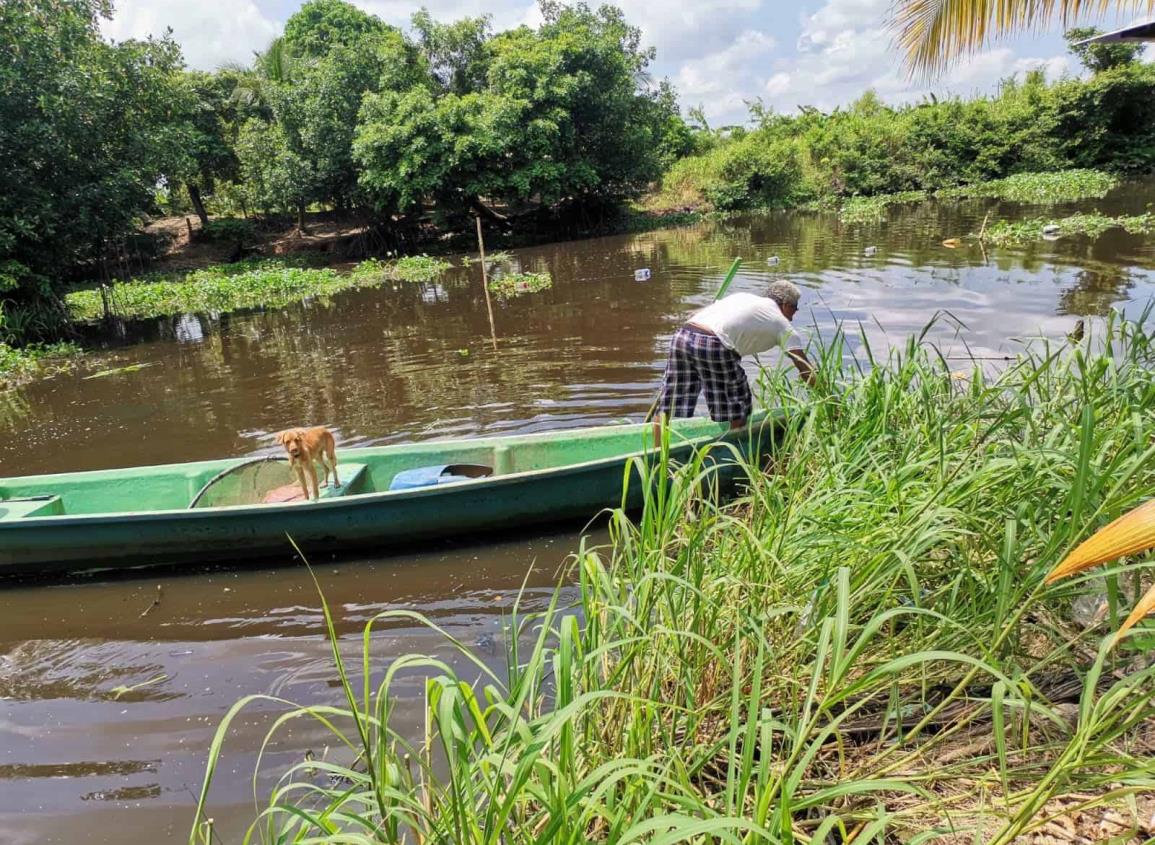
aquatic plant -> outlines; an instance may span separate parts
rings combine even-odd
[[[895,193],[852,197],[844,202],[839,211],[839,217],[843,222],[854,223],[860,223],[881,220],[890,205],[925,201],[928,194],[924,191],[906,191]]]
[[[1044,585],[1044,574],[1089,532],[1155,494],[1155,418],[1140,411],[1155,402],[1155,334],[1112,317],[1076,350],[1032,346],[1000,372],[987,374],[977,360],[964,370],[918,338],[880,359],[862,337],[856,359],[841,335],[830,338],[818,361],[819,387],[807,393],[781,371],[764,371],[759,388],[767,405],[781,407],[779,440],[736,500],[720,505],[711,492],[708,451],[683,464],[636,462],[646,503],[636,520],[619,510],[610,514],[611,546],[577,548],[571,565],[577,606],[567,607],[560,590],[542,612],[510,611],[503,667],[495,669],[420,613],[384,612],[365,625],[360,662],[348,663],[328,606],[322,605],[341,700],[298,705],[268,695],[243,698],[224,717],[212,742],[190,842],[212,841],[208,795],[235,720],[249,705],[279,709],[262,747],[275,747],[288,726],[305,719],[327,733],[332,754],[285,767],[256,812],[248,837],[270,842],[585,843],[930,841],[945,836],[1002,845],[1064,823],[1143,838],[1155,776],[1150,767],[1155,666],[1113,662],[1099,633],[1115,629],[1117,618],[1085,631],[1070,609],[1089,581]],[[416,654],[374,665],[375,634],[400,619],[445,635],[458,661]],[[425,678],[424,735],[402,735],[393,687],[416,672]],[[1108,591],[1144,572],[1139,561],[1107,570]]]
[[[403,257],[390,261],[384,261],[375,258],[367,259],[352,269],[351,274],[359,285],[376,284],[386,280],[421,282],[427,282],[435,279],[452,265],[443,258],[420,255]]]
[[[128,281],[115,281],[104,290],[113,314],[120,317],[142,318],[201,312],[225,312],[254,307],[283,307],[308,297],[329,295],[352,287],[379,284],[388,280],[426,281],[434,278],[450,265],[443,259],[417,255],[390,262],[371,259],[360,263],[348,273],[340,273],[330,268],[314,267],[324,258],[305,254],[277,259],[254,259],[197,270],[182,275],[148,276]],[[66,297],[75,320],[92,321],[104,318],[104,298],[99,288],[73,292]]]
[[[1119,178],[1113,174],[1089,169],[1075,169],[1062,171],[1027,173],[1020,173],[1000,179],[943,189],[936,192],[938,198],[956,198],[989,197],[1018,202],[1041,204],[1065,202],[1091,198],[1101,198],[1119,184]]]
[[[1132,216],[1108,216],[1095,212],[1076,214],[1057,219],[1038,217],[1017,221],[997,221],[985,229],[984,240],[1002,246],[1020,245],[1042,238],[1047,235],[1058,237],[1070,235],[1083,235],[1093,238],[1112,228],[1121,228],[1132,234],[1150,234],[1155,232],[1155,214],[1151,213]]]
[[[107,287],[106,293],[114,315],[127,318],[142,318],[190,313],[225,312],[257,307],[282,307],[311,296],[328,295],[358,284],[352,276],[339,274],[331,269],[305,269],[270,263],[231,274],[217,269],[193,271],[178,281],[143,281],[115,282]],[[100,290],[85,290],[68,294],[67,302],[77,320],[98,320],[104,316],[104,305]]]
[[[49,344],[38,344],[16,347],[0,342],[0,391],[7,390],[25,383],[35,378],[65,371],[72,368],[81,352],[80,346],[70,342],[61,342]]]
[[[547,273],[523,272],[525,273],[505,274],[489,279],[488,288],[498,299],[505,300],[531,293],[535,293],[552,287],[552,277]]]
[[[428,282],[435,279],[451,266],[449,262],[443,258],[424,255],[400,257],[391,264],[391,276],[399,280],[406,281]]]

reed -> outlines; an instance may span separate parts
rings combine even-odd
[[[1143,410],[1155,402],[1155,336],[1140,324],[1110,318],[1077,348],[1032,347],[996,374],[977,363],[960,374],[921,336],[883,357],[838,332],[819,357],[819,387],[805,392],[778,370],[764,371],[758,383],[765,403],[785,412],[767,472],[749,466],[750,482],[724,504],[711,488],[710,462],[722,443],[675,467],[665,458],[634,463],[623,483],[642,484],[646,504],[638,514],[610,513],[611,545],[576,549],[570,575],[577,599],[561,589],[540,613],[513,607],[503,671],[495,671],[449,634],[459,662],[411,654],[377,666],[369,654],[376,630],[398,618],[438,626],[414,611],[383,613],[364,626],[359,665],[345,663],[329,608],[324,609],[342,700],[300,705],[256,695],[239,701],[223,720],[212,744],[190,843],[209,841],[209,790],[233,719],[259,697],[283,709],[265,744],[298,719],[314,720],[331,733],[334,758],[291,765],[258,800],[247,841],[474,843],[743,843],[926,842],[942,837],[1001,845],[1061,822],[1117,824],[1118,842],[1141,832],[1155,780],[1152,762],[1155,670],[1128,638],[1109,650],[1117,618],[1085,630],[1070,611],[1092,576],[1046,585],[1043,576],[1087,535],[1155,493],[1155,419]],[[394,729],[396,679],[415,670],[425,675],[425,736],[407,738]],[[1107,582],[1146,577],[1141,558],[1106,570]]]

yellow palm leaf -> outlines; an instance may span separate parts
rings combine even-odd
[[[1155,498],[1117,519],[1097,532],[1081,544],[1048,574],[1045,580],[1048,584],[1101,563],[1126,555],[1133,554],[1155,547]]]
[[[954,59],[978,51],[996,38],[1023,31],[1045,29],[1057,19],[1065,26],[1080,17],[1101,16],[1114,9],[1119,16],[1129,13],[1155,10],[1155,0],[895,0],[890,26],[907,68],[913,74],[930,75],[941,71]]]
[[[1142,598],[1115,635],[1114,643],[1117,643],[1121,637],[1145,616],[1155,610],[1155,585],[1153,585]]]

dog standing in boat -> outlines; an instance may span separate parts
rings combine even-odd
[[[295,428],[282,431],[276,435],[276,441],[283,446],[289,458],[290,466],[295,472],[306,499],[310,499],[310,490],[306,480],[311,482],[313,500],[319,499],[319,491],[316,464],[320,463],[324,471],[325,486],[328,486],[329,476],[331,472],[334,486],[339,486],[335,456],[335,439],[329,430],[322,425],[308,428]]]

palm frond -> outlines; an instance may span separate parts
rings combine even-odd
[[[1044,30],[1058,19],[1064,26],[1080,18],[1101,17],[1113,10],[1120,16],[1126,13],[1155,10],[1155,0],[896,0],[891,12],[889,25],[909,75],[931,76],[941,72],[955,59],[978,51],[996,39],[1018,32]]]
[[[1045,583],[1050,583],[1108,561],[1155,547],[1155,498],[1118,518],[1083,542],[1047,575]]]
[[[1125,621],[1116,634],[1114,641],[1117,643],[1120,638],[1143,618],[1155,609],[1155,585],[1152,585],[1139,602]]]

